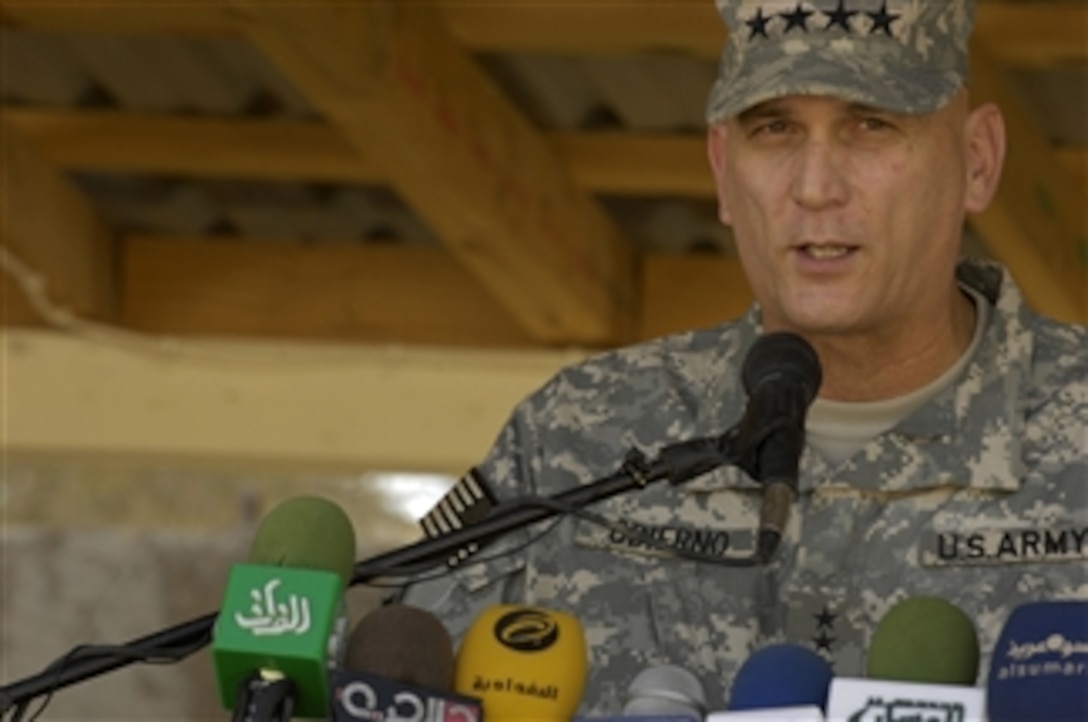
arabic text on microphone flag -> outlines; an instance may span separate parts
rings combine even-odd
[[[247,564],[234,566],[231,570],[222,608],[213,632],[216,663],[224,679],[220,692],[226,703],[232,702],[239,685],[258,668],[275,669],[305,688],[326,686],[329,647],[337,619],[341,618],[343,582],[336,573],[318,570]],[[309,695],[326,703],[328,694]]]

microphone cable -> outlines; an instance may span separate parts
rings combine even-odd
[[[566,516],[574,517],[637,541],[672,558],[727,567],[748,567],[761,565],[762,559],[758,556],[724,558],[676,548],[649,534],[623,525],[616,521],[559,500],[527,496],[513,499],[503,508],[541,508],[556,512],[561,515],[517,546],[492,554],[473,557],[473,562],[488,563],[518,554],[551,533]],[[50,664],[41,673],[55,675],[55,683],[42,698],[38,708],[25,722],[35,722],[49,704],[66,668],[75,662],[93,659],[115,659],[121,661],[165,665],[179,662],[203,648],[211,641],[211,627],[192,643],[166,647],[141,644],[113,645],[78,645]],[[411,584],[439,579],[452,575],[455,569],[445,564],[440,571],[431,571],[443,563],[438,560],[391,568],[379,578],[359,582],[368,587],[405,590]],[[33,699],[14,705],[11,722],[22,722]]]
[[[511,501],[508,508],[543,508],[558,512],[562,515],[575,517],[608,530],[636,540],[670,557],[732,568],[758,566],[763,562],[758,556],[724,558],[676,548],[645,532],[627,527],[604,516],[578,508],[561,501],[540,497],[522,497]],[[438,571],[430,571],[441,562],[429,562],[402,566],[391,573],[383,574],[381,578],[360,582],[365,586],[376,588],[402,589],[415,583],[440,579],[451,575],[455,572],[449,565]],[[518,554],[551,533],[557,525],[563,521],[562,516],[550,521],[545,528],[532,535],[525,541],[509,549],[493,553],[476,556],[469,563],[489,563]]]
[[[211,641],[211,629],[200,639],[189,644],[171,647],[160,647],[141,645],[78,645],[42,669],[42,674],[54,674],[54,683],[40,700],[38,707],[26,722],[34,722],[45,710],[50,703],[59,685],[60,678],[68,666],[76,662],[91,659],[109,658],[155,665],[165,665],[179,662],[205,647]],[[10,722],[22,722],[33,700],[27,700],[14,706]]]

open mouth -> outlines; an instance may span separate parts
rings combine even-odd
[[[831,260],[844,257],[852,253],[857,250],[856,246],[832,244],[805,244],[798,247],[799,251],[808,256],[820,260]]]

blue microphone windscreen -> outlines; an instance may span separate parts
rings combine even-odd
[[[751,655],[741,666],[734,678],[728,707],[732,711],[762,709],[781,707],[813,705],[825,710],[833,672],[828,662],[816,652],[800,646],[791,644],[777,644],[762,648]]]
[[[987,684],[987,708],[991,722],[1023,722],[1044,720],[1048,722],[1082,722],[1088,719],[1088,601],[1052,601],[1023,604],[1012,611],[994,649]]]

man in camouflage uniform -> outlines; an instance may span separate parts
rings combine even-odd
[[[758,303],[741,320],[604,354],[563,371],[517,407],[480,470],[501,497],[548,496],[613,474],[631,447],[651,455],[669,443],[719,435],[742,418],[747,400],[739,378],[742,362],[759,333],[786,329],[804,335],[820,353],[824,382],[808,416],[798,493],[781,545],[769,564],[741,568],[728,561],[752,553],[761,502],[761,488],[741,470],[728,465],[677,487],[662,483],[611,498],[592,507],[620,529],[573,517],[507,536],[443,581],[414,587],[407,599],[433,610],[458,635],[485,605],[509,600],[571,611],[583,623],[591,656],[582,713],[618,713],[629,681],[648,666],[671,662],[699,676],[711,709],[724,709],[733,674],[754,649],[776,640],[821,650],[839,675],[863,676],[864,654],[874,627],[894,604],[912,596],[935,595],[958,605],[976,624],[983,656],[978,679],[984,684],[988,657],[1011,608],[1028,601],[1088,597],[1088,338],[1086,328],[1057,324],[1028,310],[1008,273],[992,263],[956,262],[964,215],[985,208],[997,183],[1005,147],[1001,115],[992,105],[969,110],[964,85],[974,0],[718,0],[731,35],[709,103],[709,149],[723,221],[730,225]],[[703,561],[680,558],[677,550],[702,554]]]

